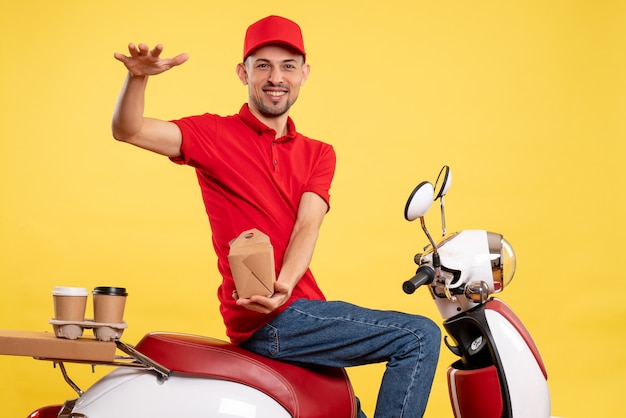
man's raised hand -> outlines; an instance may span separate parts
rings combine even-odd
[[[160,55],[163,51],[163,47],[160,43],[150,51],[148,46],[140,43],[137,47],[131,42],[128,47],[130,57],[119,53],[115,53],[114,57],[125,65],[129,72],[134,76],[143,76],[156,75],[168,70],[175,66],[182,64],[189,58],[188,54],[184,53],[178,55],[172,58],[161,58]]]

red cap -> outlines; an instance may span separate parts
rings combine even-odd
[[[244,43],[244,60],[255,50],[265,45],[276,44],[288,46],[296,50],[306,58],[306,55],[301,30],[297,23],[283,17],[271,15],[258,21],[249,26],[246,32]]]

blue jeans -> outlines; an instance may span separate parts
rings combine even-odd
[[[387,364],[378,395],[374,418],[414,418],[423,416],[429,396],[438,360],[441,338],[441,332],[438,326],[428,318],[391,311],[371,310],[340,301],[314,301],[301,299],[296,301],[269,323],[253,334],[241,347],[270,358],[295,364],[338,367],[348,367],[383,362]],[[359,408],[359,417],[365,417]]]

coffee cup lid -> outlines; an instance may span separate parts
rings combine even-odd
[[[120,287],[116,287],[101,286],[94,288],[94,289],[92,293],[95,295],[102,295],[123,296],[127,296],[126,288]]]
[[[53,295],[58,296],[88,296],[88,292],[86,288],[77,287],[55,286],[53,291]]]

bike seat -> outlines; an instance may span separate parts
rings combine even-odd
[[[293,416],[299,418],[354,418],[356,414],[356,403],[354,394],[345,370],[341,368],[305,368],[267,358],[218,339],[184,334],[159,332],[146,334],[135,348],[144,355],[174,372],[211,377],[241,383],[254,388],[270,396],[283,406]]]

